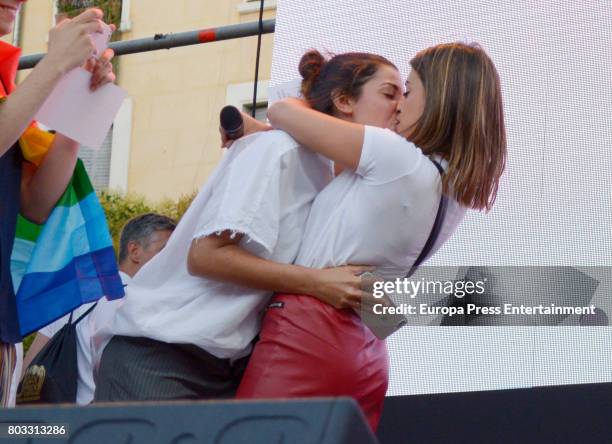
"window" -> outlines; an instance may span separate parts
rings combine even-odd
[[[123,0],[122,2],[121,19],[119,29],[119,31],[125,32],[130,31],[132,26],[131,23],[130,16],[131,4],[131,0]]]
[[[246,83],[228,85],[226,93],[226,104],[235,106],[239,109],[247,113],[251,113],[253,96],[253,82],[244,82]],[[269,81],[260,81],[257,88],[258,96],[256,107],[256,118],[264,122],[266,121],[266,117],[268,102],[268,89]]]
[[[124,101],[115,118],[113,124],[111,156],[110,161],[109,181],[108,186],[109,188],[126,192],[128,191],[128,183],[132,126],[133,104],[132,98],[128,97]]]
[[[264,102],[257,102],[255,110],[255,118],[260,121],[265,122],[267,121],[267,114],[268,102],[266,101]],[[247,112],[245,113],[251,114],[253,106],[251,102],[247,104],[243,104],[242,111]]]
[[[260,8],[260,0],[246,0],[242,3],[237,5],[237,9],[240,15],[249,14],[259,12]],[[277,7],[277,0],[264,0],[264,11],[271,10],[275,10]]]
[[[115,118],[113,124],[100,148],[94,149],[81,145],[79,152],[79,157],[83,162],[92,183],[96,191],[100,191],[110,188],[127,193],[128,180],[133,108],[131,98],[126,98]]]
[[[120,22],[117,30],[122,32],[131,30],[130,12],[131,10],[131,0],[121,0],[121,15]],[[53,0],[53,8],[52,27],[57,24],[57,19],[59,11],[58,8],[58,0]],[[88,2],[84,2],[83,4],[87,5]]]
[[[79,152],[79,157],[83,162],[95,190],[100,191],[109,188],[110,169],[112,146],[112,140],[113,128],[112,126],[102,145],[99,149],[93,149],[85,146],[81,146]]]

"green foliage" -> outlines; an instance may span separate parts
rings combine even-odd
[[[104,14],[104,22],[115,25],[116,30],[111,36],[111,41],[117,41],[121,40],[121,34],[119,31],[121,19],[122,0],[58,0],[57,5],[59,15],[64,14],[69,18],[74,17],[89,8],[96,7],[102,10]],[[114,74],[119,78],[119,67],[118,58],[113,58],[112,62]]]
[[[57,3],[58,12],[73,15],[75,14],[75,11],[79,11],[94,6],[94,0],[58,0]]]
[[[99,193],[99,199],[101,204],[104,209],[112,238],[115,251],[118,252],[120,231],[128,220],[143,213],[153,212],[170,217],[178,222],[189,206],[196,195],[195,191],[189,194],[182,196],[175,201],[167,199],[157,203],[151,203],[145,200],[144,197],[132,194],[124,195],[119,192],[111,190],[106,190]]]
[[[118,30],[121,20],[122,0],[58,0],[58,12],[67,14],[69,18],[76,16],[86,9],[93,7],[96,7],[100,9],[104,12],[104,21],[107,23],[114,23]]]
[[[144,198],[139,196],[123,196],[119,193],[110,191],[102,191],[99,195],[100,202],[105,212],[107,221],[115,250],[118,254],[119,236],[122,228],[128,220],[138,215],[145,213],[152,212],[151,207],[145,203]]]

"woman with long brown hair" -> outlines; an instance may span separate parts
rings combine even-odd
[[[303,147],[283,131],[267,131],[238,140],[192,203],[163,250],[136,273],[113,317],[96,322],[94,342],[104,349],[97,377],[96,401],[150,400],[234,397],[245,359],[260,328],[261,312],[275,291],[321,295],[359,295],[359,279],[356,275],[364,267],[345,267],[321,270],[290,265],[297,255],[310,209],[317,193],[333,179],[330,161]],[[397,103],[401,96],[402,84],[399,72],[391,62],[379,55],[360,53],[340,54],[327,61],[315,50],[304,55],[300,64],[304,90],[309,97],[316,97],[322,111],[343,120],[383,128],[394,127]],[[251,125],[262,127],[247,120],[246,133]]]
[[[336,119],[322,113],[306,90],[306,100],[285,99],[272,105],[267,113],[272,125],[287,132],[303,145],[341,165],[345,170],[317,196],[312,207],[296,262],[298,266],[320,268],[350,264],[371,264],[382,277],[402,277],[411,268],[429,237],[442,192],[449,201],[440,233],[433,247],[433,253],[453,234],[468,209],[490,211],[495,199],[506,156],[506,143],[500,82],[492,61],[479,46],[454,43],[434,46],[418,53],[410,62],[412,69],[406,83],[405,99],[399,102],[395,132]],[[377,428],[387,387],[388,357],[384,341],[377,339],[351,308],[355,301],[291,294],[276,294],[264,319],[260,336],[238,391],[239,398],[263,398],[319,396],[353,396],[359,403],[373,429]],[[438,162],[444,171],[441,175],[432,161]],[[206,271],[215,275],[214,266]]]

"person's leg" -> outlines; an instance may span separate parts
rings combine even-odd
[[[13,375],[15,370],[16,360],[16,350],[13,344],[0,343],[0,407],[8,407],[14,405],[14,400],[11,395],[13,394],[12,385]]]
[[[162,400],[232,398],[237,387],[229,360],[219,359],[192,345],[163,343],[146,338],[138,338],[117,336],[113,338],[104,351],[96,380],[94,402]]]

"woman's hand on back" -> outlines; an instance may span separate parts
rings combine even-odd
[[[361,308],[362,300],[369,295],[362,288],[362,283],[361,274],[369,271],[373,271],[376,267],[348,265],[339,267],[327,268],[314,271],[313,275],[314,279],[311,295],[328,304],[338,309],[343,309],[352,308],[358,310]]]

